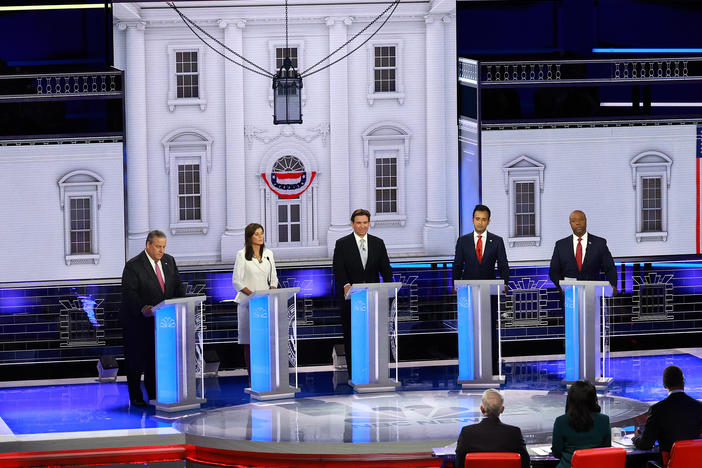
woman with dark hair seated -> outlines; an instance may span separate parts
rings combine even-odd
[[[601,409],[597,401],[596,389],[591,383],[584,381],[577,381],[570,388],[568,392],[565,413],[557,418],[554,423],[552,442],[552,455],[560,460],[557,468],[571,468],[571,460],[575,450],[611,446],[611,433],[609,417],[601,413]]]

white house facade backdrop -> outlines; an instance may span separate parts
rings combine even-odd
[[[372,214],[372,233],[385,239],[392,258],[451,254],[458,229],[458,158],[456,91],[455,1],[434,0],[400,5],[388,23],[350,57],[302,81],[303,124],[273,126],[273,92],[271,80],[240,68],[196,38],[174,11],[162,3],[114,4],[115,67],[125,70],[126,108],[127,208],[127,257],[141,251],[148,230],[161,229],[169,235],[168,250],[183,264],[231,263],[244,242],[244,227],[253,221],[264,225],[267,245],[275,249],[276,257],[285,260],[324,260],[331,257],[336,240],[351,231],[349,216],[354,208],[368,208]],[[286,51],[283,2],[250,2],[246,7],[233,0],[206,7],[201,3],[182,4],[182,12],[224,45],[272,72],[280,67]],[[366,26],[386,5],[355,2],[290,2],[288,48],[294,66],[301,71],[329,54]],[[366,39],[373,27],[359,37]]]

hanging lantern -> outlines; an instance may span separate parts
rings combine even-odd
[[[301,103],[301,98],[302,78],[292,65],[291,61],[287,56],[280,69],[273,79],[274,101],[274,124],[302,124]]]

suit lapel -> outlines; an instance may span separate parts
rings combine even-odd
[[[468,256],[476,263],[478,263],[476,251],[475,240],[475,234],[473,231],[468,237],[468,243],[469,249]]]
[[[351,252],[351,257],[353,262],[356,262],[359,267],[360,271],[365,271],[362,262],[359,249],[356,240],[355,236],[352,232],[349,237],[349,249]]]
[[[152,266],[146,252],[142,252],[144,253],[143,264],[152,283],[152,285],[160,291],[160,285],[156,276],[155,270]],[[164,274],[164,286],[166,282],[165,274],[162,270],[162,274]],[[162,263],[163,266],[163,260]]]

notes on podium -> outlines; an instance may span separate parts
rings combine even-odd
[[[346,297],[351,299],[351,317],[352,341],[351,346],[352,366],[349,383],[356,392],[363,393],[391,391],[395,391],[400,384],[397,380],[390,379],[388,369],[389,364],[388,299],[391,295],[396,297],[398,291],[402,286],[402,282],[390,282],[386,283],[361,283],[353,284],[349,290]],[[395,325],[395,342],[397,347],[397,329]]]
[[[199,398],[197,394],[196,382],[197,374],[196,370],[197,322],[203,324],[200,305],[206,300],[206,296],[193,296],[164,300],[153,308],[154,315],[156,368],[156,400],[152,401],[157,411],[174,412],[199,408],[204,401],[204,385]],[[202,340],[198,342],[202,347]]]
[[[500,375],[500,369],[493,369],[492,362],[492,341],[491,294],[499,294],[504,284],[504,280],[454,280],[454,286],[457,292],[457,317],[458,339],[459,371],[458,382],[463,388],[484,389],[498,387],[505,382],[505,377]],[[498,299],[498,316],[496,325],[498,333],[498,367],[501,360],[501,348],[499,344],[500,329],[499,324],[499,296]]]
[[[249,307],[251,381],[251,387],[244,390],[255,400],[269,400],[291,398],[301,389],[290,385],[289,361],[288,346],[290,324],[292,320],[293,333],[296,326],[296,303],[294,299],[292,309],[289,313],[288,303],[291,298],[295,298],[300,289],[300,287],[260,290],[255,291],[247,298]],[[296,340],[296,332],[292,337]]]
[[[606,335],[606,329],[604,297],[611,296],[612,291],[610,283],[606,281],[582,281],[570,279],[563,279],[559,283],[564,292],[565,328],[565,349],[566,371],[564,383],[571,384],[578,380],[588,380],[597,387],[606,387],[613,380],[605,375],[608,352],[605,341]]]

